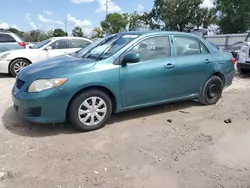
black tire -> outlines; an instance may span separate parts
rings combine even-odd
[[[12,61],[10,65],[9,70],[10,74],[15,77],[17,74],[18,73],[15,69],[15,68],[17,64],[21,64],[25,66],[22,67],[28,66],[30,63],[28,60],[24,59],[17,59],[13,61]]]
[[[109,96],[104,92],[100,90],[96,89],[90,89],[92,90],[87,90],[78,95],[71,103],[69,107],[68,116],[69,120],[73,127],[77,129],[78,130],[85,132],[92,131],[99,129],[105,126],[106,123],[110,117],[112,113],[112,102]],[[78,111],[82,103],[86,100],[90,98],[91,97],[97,97],[101,99],[105,102],[107,110],[105,115],[102,117],[104,117],[102,121],[101,121],[95,125],[87,125],[81,122],[78,116]]]
[[[217,102],[220,98],[222,94],[223,88],[223,83],[220,77],[216,76],[212,76],[211,78],[207,80],[207,81],[204,85],[202,89],[201,93],[198,100],[199,100],[200,103],[206,105],[212,105],[217,103]]]
[[[237,70],[241,75],[248,75],[250,72],[250,70],[245,69],[238,67]]]

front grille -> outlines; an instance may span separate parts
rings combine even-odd
[[[26,114],[31,117],[40,117],[42,112],[42,108],[40,107],[33,107],[35,108],[31,108],[27,109],[27,110]]]
[[[16,82],[16,86],[19,90],[25,83],[25,82],[19,79],[17,79]]]

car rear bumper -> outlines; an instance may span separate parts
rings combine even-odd
[[[245,69],[250,70],[250,62],[247,62],[243,63],[237,62],[237,69]]]
[[[232,84],[235,73],[235,70],[232,71],[226,75],[225,76],[225,82],[224,86],[227,87],[231,85]]]
[[[69,99],[68,97],[69,95],[65,92],[64,92],[59,89],[53,89],[46,91],[38,93],[19,92],[17,88],[14,86],[12,90],[12,96],[13,106],[15,110],[19,115],[21,118],[30,122],[41,123],[57,123],[64,122],[66,119],[66,113]]]
[[[10,61],[0,61],[0,73],[9,73],[9,65]]]

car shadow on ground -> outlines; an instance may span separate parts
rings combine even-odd
[[[4,113],[2,117],[2,122],[5,128],[10,132],[17,135],[29,137],[42,137],[53,136],[63,134],[76,134],[81,132],[74,129],[71,125],[67,123],[55,124],[40,124],[30,123],[23,120],[17,115],[13,108],[14,107],[9,107]],[[148,116],[174,111],[182,111],[182,113],[188,113],[184,109],[194,106],[200,106],[200,104],[196,102],[192,101],[182,101],[184,102],[179,102],[161,105],[150,107],[123,112],[118,114],[114,114],[108,122],[106,126],[113,126],[117,125],[121,122],[128,120],[147,117]]]
[[[0,79],[9,79],[13,78],[14,80],[14,77],[12,75],[8,74],[0,74]]]

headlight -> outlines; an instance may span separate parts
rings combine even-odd
[[[0,57],[0,61],[2,61],[6,59],[10,54],[11,53],[7,53],[1,56]]]
[[[49,89],[57,87],[63,85],[67,80],[67,78],[56,78],[54,79],[40,79],[33,82],[32,83],[29,87],[28,90],[28,92],[38,92]]]

